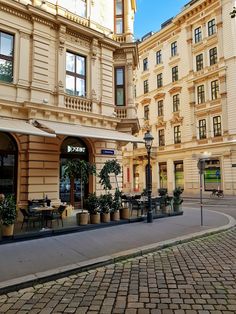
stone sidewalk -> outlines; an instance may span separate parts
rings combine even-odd
[[[0,245],[0,293],[24,287],[41,282],[103,265],[107,265],[122,259],[134,256],[139,256],[155,250],[207,234],[227,229],[235,225],[235,220],[230,216],[212,211],[204,210],[204,226],[200,227],[200,210],[194,209],[186,209],[183,216],[170,217],[156,220],[150,224],[144,222],[122,225],[79,233],[68,234],[53,237],[14,243]]]

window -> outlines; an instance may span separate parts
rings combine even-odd
[[[156,64],[158,64],[162,63],[162,57],[161,50],[160,50],[156,52]]]
[[[119,67],[115,68],[115,100],[116,106],[124,106],[125,104],[125,68],[123,67]]]
[[[163,100],[159,100],[157,104],[158,110],[158,116],[163,116],[164,114],[164,107]]]
[[[174,143],[176,144],[181,143],[181,135],[180,126],[175,126],[174,129]]]
[[[216,116],[214,117],[213,118],[213,131],[214,137],[221,136],[221,118],[220,116]]]
[[[198,104],[204,103],[205,101],[205,94],[204,85],[201,85],[197,87],[197,94]]]
[[[174,82],[178,80],[178,66],[176,66],[172,68],[172,82]]]
[[[14,37],[13,35],[2,32],[0,32],[0,80],[3,81],[8,82],[12,82],[13,80],[13,63],[14,43]]]
[[[177,55],[177,41],[176,41],[172,43],[171,46],[171,55],[172,57]]]
[[[162,129],[158,131],[159,145],[160,146],[165,146],[165,142],[164,129]]]
[[[201,41],[202,39],[202,34],[201,27],[199,27],[195,29],[194,32],[194,37],[195,43],[197,43]]]
[[[147,105],[145,106],[144,107],[144,120],[149,120],[149,106]]]
[[[203,54],[200,54],[196,56],[196,70],[198,71],[203,69]]]
[[[217,63],[217,48],[215,47],[209,50],[209,55],[210,65],[213,65]]]
[[[216,81],[212,81],[211,84],[211,99],[214,100],[218,98],[219,96],[219,85],[218,80],[214,80]]]
[[[143,82],[144,86],[144,93],[148,93],[149,91],[149,87],[148,80],[146,80]]]
[[[66,91],[68,94],[83,97],[87,96],[86,95],[86,58],[83,56],[74,54],[70,52],[66,52]]]
[[[215,19],[213,19],[209,21],[208,24],[208,36],[210,36],[216,33],[216,26]]]
[[[115,33],[118,34],[122,34],[124,31],[124,5],[123,0],[115,0]]]
[[[159,88],[163,86],[162,73],[161,73],[157,75],[157,88]]]
[[[179,109],[180,105],[180,99],[179,94],[177,94],[173,96],[173,112],[175,112],[179,111],[180,107]]]
[[[75,3],[76,7],[76,13],[79,15],[83,17],[86,17],[87,15],[87,1],[85,0],[79,0]]]
[[[148,69],[148,60],[146,57],[143,61],[143,71],[149,70]]]
[[[206,120],[204,119],[200,120],[199,121],[199,139],[205,139],[206,137]]]

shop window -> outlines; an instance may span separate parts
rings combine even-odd
[[[172,82],[178,81],[178,66],[176,66],[172,68]]]
[[[203,69],[203,54],[202,53],[196,56],[196,70],[199,71]]]
[[[115,13],[115,32],[116,34],[120,34],[124,33],[124,1],[122,0],[116,0],[114,1]]]
[[[159,100],[157,103],[158,111],[158,115],[159,117],[164,115],[164,105],[163,100]]]
[[[180,98],[179,94],[175,94],[177,95],[173,95],[173,112],[176,112],[180,110]]]
[[[135,192],[139,191],[139,166],[137,165],[133,165],[133,189]]]
[[[163,82],[162,73],[161,73],[157,75],[157,88],[159,88],[163,86]]]
[[[204,103],[205,101],[205,90],[204,85],[199,85],[197,88],[197,96],[198,104]]]
[[[13,80],[13,67],[14,47],[14,36],[10,34],[3,32],[0,31],[0,80],[3,81],[8,82],[12,82]]]
[[[166,188],[167,190],[167,164],[165,163],[159,163],[159,174],[160,188]]]
[[[179,187],[183,189],[184,187],[184,170],[183,161],[177,161],[174,163],[175,179],[175,187],[177,188]]]
[[[171,44],[171,57],[178,55],[177,54],[177,41],[176,41],[172,43]]]
[[[0,132],[0,194],[11,194],[16,195],[17,185],[17,157],[18,155],[17,146],[14,140],[11,136],[6,133],[4,133]]]
[[[73,52],[67,52],[66,55],[66,92],[71,95],[83,97],[86,97],[86,57],[72,53]]]
[[[205,161],[204,178],[204,187],[205,191],[212,191],[213,189],[220,190],[221,188],[222,181],[221,178],[221,170],[220,163],[219,159],[211,159]]]
[[[209,50],[209,55],[210,65],[213,65],[217,63],[217,48],[215,47]]]
[[[124,106],[125,104],[125,68],[123,67],[119,67],[115,68],[115,100],[116,106]]]
[[[162,55],[161,50],[160,50],[156,52],[156,64],[161,64],[162,62]]]
[[[202,31],[201,27],[199,27],[195,29],[194,32],[194,39],[195,43],[197,43],[201,41],[202,39]]]
[[[216,33],[216,24],[215,19],[213,19],[209,21],[208,24],[208,36],[211,36]]]
[[[199,120],[199,139],[205,139],[206,137],[206,119],[201,119],[203,120]]]

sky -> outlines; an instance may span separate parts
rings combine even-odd
[[[135,22],[134,27],[135,39],[141,39],[141,37],[151,31],[155,32],[159,30],[161,24],[170,18],[178,14],[186,3],[187,3],[191,0],[136,0],[137,4],[137,11],[135,15]]]

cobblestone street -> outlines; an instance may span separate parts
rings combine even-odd
[[[133,314],[160,313],[167,314],[174,313],[178,314],[211,313],[218,314],[236,313],[236,229],[203,239],[176,246],[160,251],[88,272],[53,281],[15,292],[0,296],[0,313],[9,314],[18,313],[22,314],[31,313],[53,314],[58,313],[122,313]]]

